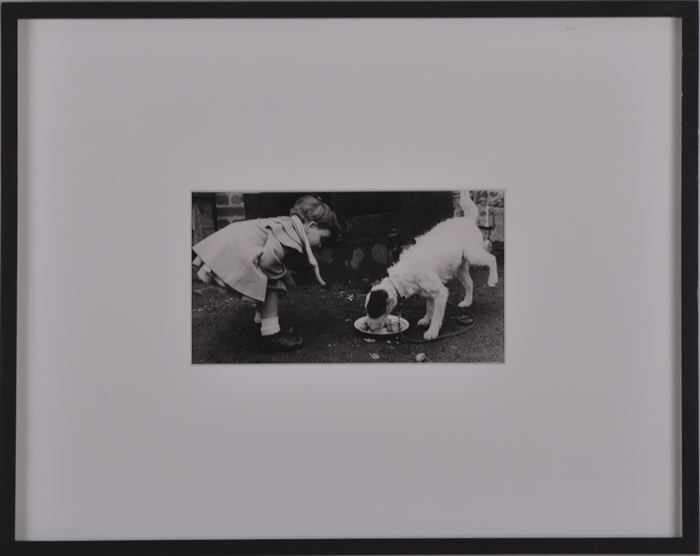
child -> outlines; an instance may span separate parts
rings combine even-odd
[[[244,297],[252,299],[256,303],[255,322],[259,323],[263,350],[271,352],[293,350],[302,346],[303,339],[280,330],[278,314],[278,301],[280,296],[285,294],[291,278],[284,263],[285,257],[291,252],[305,253],[319,283],[325,285],[319,271],[318,264],[312,250],[321,246],[324,239],[329,238],[340,229],[337,217],[331,208],[317,197],[312,195],[305,195],[297,200],[287,216],[247,220],[232,223],[212,234],[192,247],[196,255],[193,265],[198,268],[197,277],[207,284],[213,280],[220,285],[231,288]]]

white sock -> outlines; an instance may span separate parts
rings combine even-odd
[[[261,324],[261,321],[262,319],[260,311],[256,309],[254,315],[254,322],[257,324]]]
[[[266,318],[261,318],[261,336],[267,336],[272,335],[280,332],[279,320],[278,317],[270,317]]]

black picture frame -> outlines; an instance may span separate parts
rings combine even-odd
[[[16,553],[50,553],[66,549],[75,554],[323,554],[430,554],[583,553],[672,554],[698,553],[698,299],[698,3],[691,1],[556,1],[432,2],[18,2],[2,3],[2,180],[1,357],[2,365],[1,396],[2,410],[0,476],[0,522],[2,543]],[[682,332],[682,536],[669,538],[486,538],[301,539],[98,541],[42,542],[15,541],[15,465],[17,372],[16,361],[17,320],[18,130],[18,25],[22,20],[44,18],[483,18],[490,17],[529,18],[563,17],[567,18],[678,17],[682,23],[682,212],[681,216],[682,294],[681,328]]]

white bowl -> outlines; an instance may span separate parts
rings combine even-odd
[[[386,320],[384,326],[380,330],[374,331],[370,330],[367,323],[368,316],[363,316],[355,320],[354,325],[355,329],[363,334],[374,337],[386,337],[396,335],[405,332],[410,326],[407,320],[394,315],[389,315]]]

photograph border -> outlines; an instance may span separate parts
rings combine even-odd
[[[294,2],[6,2],[2,4],[2,154],[0,306],[0,344],[2,424],[0,431],[0,493],[0,523],[2,544],[17,552],[40,553],[68,549],[74,554],[188,554],[211,553],[252,554],[491,554],[522,553],[697,554],[699,550],[698,455],[698,6],[696,1],[520,1],[499,2],[487,2]],[[287,18],[484,18],[489,17],[528,18],[560,18],[671,17],[681,19],[682,31],[681,274],[682,283],[681,336],[682,366],[681,389],[681,441],[682,533],[679,537],[539,538],[355,538],[200,540],[16,541],[15,536],[15,483],[17,375],[18,115],[18,23],[30,19],[54,19]]]

